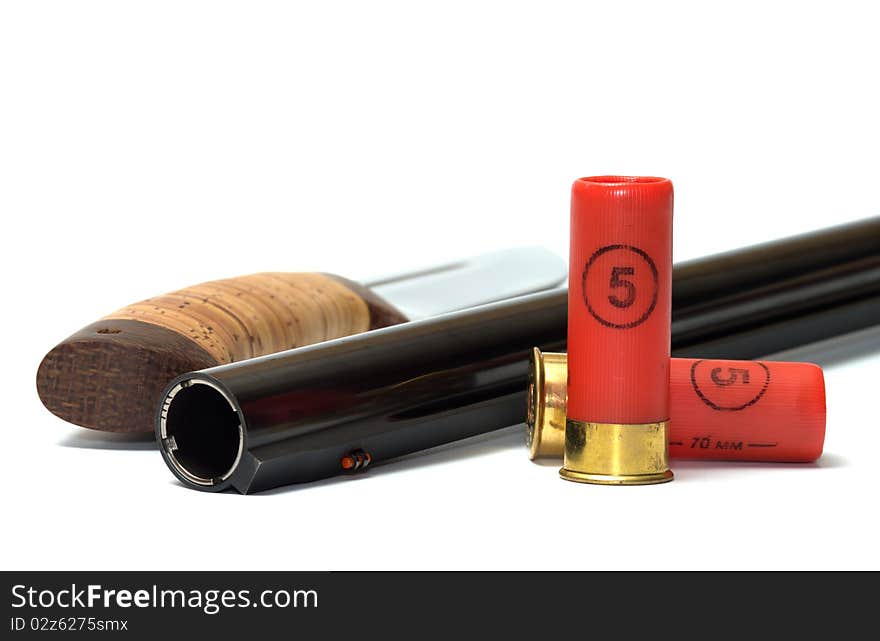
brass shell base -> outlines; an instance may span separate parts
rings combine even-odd
[[[674,476],[671,470],[662,473],[638,475],[612,475],[592,474],[573,471],[562,468],[559,473],[561,478],[571,481],[582,483],[609,485],[644,485],[664,483],[673,480]]]
[[[529,448],[529,458],[548,457],[562,458],[564,451],[567,391],[567,355],[563,353],[542,353],[534,347],[530,361],[526,443]]]
[[[587,422],[568,419],[566,423],[565,438],[564,466],[559,473],[563,479],[583,483],[611,485],[642,485],[664,483],[674,479],[668,463],[668,421],[643,424],[620,424]]]

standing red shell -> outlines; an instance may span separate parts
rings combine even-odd
[[[632,424],[660,422],[669,419],[669,400],[673,187],[669,179],[650,177],[602,176],[578,179],[572,187],[568,346],[568,419],[586,422]]]

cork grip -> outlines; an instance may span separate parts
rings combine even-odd
[[[247,359],[403,322],[407,320],[398,310],[359,284],[334,275],[317,273],[284,273],[268,272],[204,283],[131,304],[80,330],[51,350],[41,363],[37,376],[38,393],[45,406],[60,418],[85,427],[116,432],[150,432],[160,393],[170,379],[185,372]]]

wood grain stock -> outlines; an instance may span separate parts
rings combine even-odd
[[[403,322],[407,320],[399,311],[365,287],[335,275],[315,273],[288,273],[268,272],[199,284],[129,305],[84,328],[57,345],[44,357],[37,374],[37,390],[44,405],[60,418],[84,427],[115,432],[150,432],[159,397],[170,379],[184,372],[234,362]]]

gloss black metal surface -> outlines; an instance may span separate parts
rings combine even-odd
[[[242,492],[252,492],[284,484],[311,481],[343,472],[341,459],[353,451],[367,452],[374,463],[523,421],[528,348],[536,344],[549,351],[563,349],[566,324],[565,291],[543,293],[393,327],[186,375],[177,380],[207,380],[234,398],[245,429],[245,451],[235,471],[225,481],[199,486],[171,466],[182,481],[200,489],[218,490],[231,486]],[[169,453],[163,443],[162,452],[168,462]]]
[[[565,350],[567,291],[559,290],[524,297],[185,375],[174,381],[207,380],[233,401],[243,429],[243,453],[229,475],[206,485],[194,483],[171,462],[167,442],[160,448],[171,469],[186,485],[214,491],[232,487],[244,493],[329,477],[344,472],[342,461],[353,452],[367,455],[371,464],[524,421],[529,349],[537,345],[544,352]],[[674,270],[672,346],[674,355],[719,358],[754,358],[880,323],[880,218],[680,265]],[[192,410],[193,421],[202,416],[198,404]],[[213,438],[209,428],[199,438]]]
[[[763,287],[776,285],[786,280],[799,277],[809,273],[830,269],[880,255],[880,216],[731,251],[683,263],[676,267],[673,294],[673,319],[688,314],[691,308],[704,306],[715,301],[722,302],[725,297]]]

